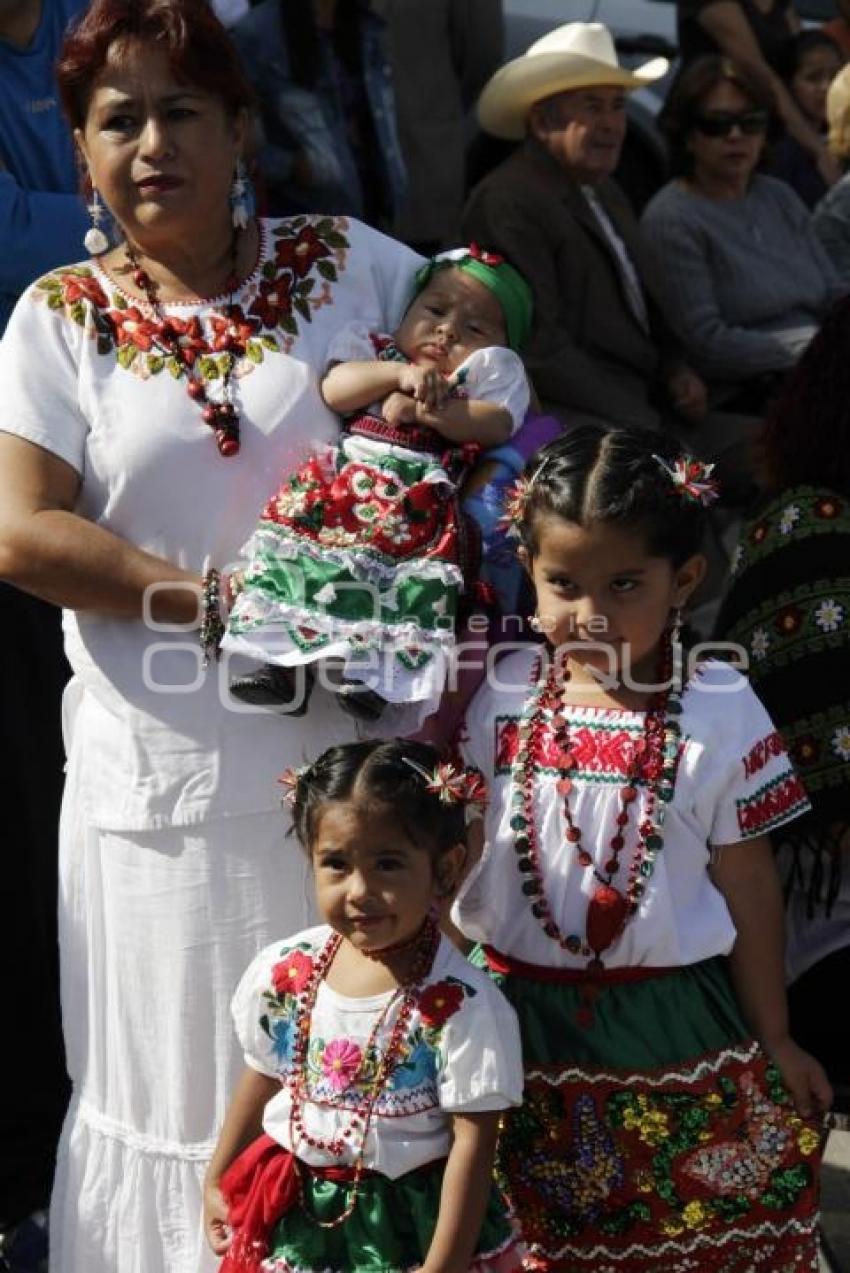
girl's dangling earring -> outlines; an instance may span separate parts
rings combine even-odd
[[[239,157],[236,162],[236,166],[234,178],[231,188],[230,199],[232,223],[235,229],[245,229],[255,210],[251,181],[247,175],[243,159]]]
[[[681,632],[683,624],[682,610],[678,606],[673,609],[667,635],[669,646],[670,666],[673,686],[680,691],[682,686],[683,652],[681,641]]]
[[[528,622],[530,627],[533,631],[538,633],[543,631],[543,623],[539,616],[536,614],[529,616]]]
[[[100,222],[104,219],[105,213],[96,187],[92,186],[92,199],[88,206],[88,210],[92,224],[84,236],[84,246],[89,255],[96,256],[105,252],[109,247],[109,241],[105,233],[100,227]]]

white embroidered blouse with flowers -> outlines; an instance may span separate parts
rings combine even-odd
[[[736,935],[726,902],[708,874],[711,847],[760,836],[808,810],[808,800],[768,714],[742,675],[725,663],[707,659],[682,693],[681,738],[674,795],[666,810],[662,849],[657,853],[638,908],[619,938],[604,953],[605,967],[674,967],[729,953]],[[455,902],[453,918],[467,938],[488,943],[501,953],[531,964],[579,969],[587,967],[587,958],[567,952],[545,934],[522,887],[511,825],[511,769],[518,743],[518,728],[538,650],[532,646],[500,661],[469,707],[460,748],[466,762],[482,770],[489,792],[483,855]],[[574,823],[583,830],[582,843],[603,871],[620,806],[619,793],[644,726],[644,714],[633,710],[570,706],[564,709],[579,767],[571,772],[570,807]],[[561,799],[556,795],[557,749],[551,730],[544,732],[534,762],[535,777],[533,803],[547,902],[562,931],[583,933],[593,874],[577,864],[574,846],[567,841]],[[634,851],[639,812],[624,830],[623,875]],[[647,797],[645,785],[637,780],[639,811]]]
[[[393,1179],[447,1154],[451,1143],[450,1114],[491,1112],[522,1104],[523,1077],[518,1023],[514,1011],[487,975],[472,966],[444,936],[411,1018],[403,1056],[378,1099],[366,1141],[364,1165]],[[332,934],[330,928],[317,926],[263,949],[247,970],[233,998],[232,1013],[248,1066],[281,1081],[282,1087],[265,1108],[264,1132],[291,1150],[289,1076],[296,1034],[298,995],[307,984],[314,960]],[[328,1140],[340,1135],[364,1094],[360,1074],[364,1050],[377,1020],[396,991],[361,999],[344,997],[322,981],[312,1016],[307,1068],[308,1099],[301,1113],[307,1134]],[[359,1143],[346,1144],[346,1156],[339,1159],[301,1139],[294,1149],[300,1159],[315,1166],[346,1165],[352,1161]],[[386,1046],[400,1006],[400,995],[377,1033],[378,1050]]]

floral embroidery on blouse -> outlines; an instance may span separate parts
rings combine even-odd
[[[476,996],[475,988],[449,975],[438,982],[426,985],[420,994],[411,1028],[400,1059],[377,1103],[378,1114],[393,1116],[418,1112],[438,1106],[438,1081],[443,1062],[440,1049],[443,1029],[450,1018],[458,1012],[466,998]],[[355,1039],[342,1035],[328,1039],[314,1033],[309,1040],[306,1062],[308,1091],[312,1101],[354,1108],[374,1080],[380,1061],[380,1047],[365,1048]],[[270,971],[271,984],[263,993],[259,1024],[269,1043],[269,1050],[282,1079],[292,1062],[297,1025],[298,998],[309,982],[314,967],[313,950],[304,942],[295,947],[284,947]]]
[[[625,710],[612,709],[589,724],[585,717],[567,712],[571,747],[578,761],[574,777],[605,783],[619,782],[628,773],[640,749],[643,737],[643,717]],[[495,723],[496,737],[495,774],[508,773],[517,755],[519,739],[519,716],[497,716]],[[562,751],[551,726],[545,726],[541,734],[535,757],[535,768],[539,771],[558,773]],[[642,765],[634,781],[643,786],[651,776]]]
[[[198,317],[152,316],[147,305],[124,295],[118,288],[106,289],[90,266],[75,266],[59,269],[38,281],[30,294],[83,328],[89,324],[99,355],[114,353],[120,366],[143,379],[166,370],[177,380],[186,374],[186,367],[169,352],[176,334],[186,363],[205,383],[222,379],[229,370],[241,378],[264,361],[266,353],[289,353],[303,323],[311,323],[314,311],[333,303],[332,288],[344,268],[350,242],[341,231],[348,225],[343,218],[298,216],[273,226],[270,253],[262,238],[264,262],[243,288],[243,303]]]

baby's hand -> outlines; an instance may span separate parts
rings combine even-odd
[[[816,1059],[797,1045],[791,1037],[787,1037],[768,1050],[778,1068],[793,1100],[798,1113],[805,1118],[817,1116],[830,1108],[833,1100],[833,1092],[825,1071]]]
[[[410,365],[401,368],[399,379],[399,391],[422,403],[426,410],[435,411],[444,403],[448,395],[448,387],[444,379],[435,368],[421,367]]]
[[[218,1256],[223,1256],[229,1248],[233,1236],[228,1221],[228,1206],[217,1183],[210,1181],[204,1183],[203,1202],[203,1219],[205,1236],[213,1252]]]
[[[394,426],[417,423],[417,401],[401,392],[394,392],[385,399],[382,405],[382,416],[390,424]]]

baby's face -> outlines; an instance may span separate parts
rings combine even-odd
[[[401,351],[415,364],[435,367],[443,374],[450,374],[476,350],[494,346],[506,346],[507,339],[503,312],[495,294],[483,284],[467,273],[451,267],[440,269],[413,301],[396,333],[396,341]]]

